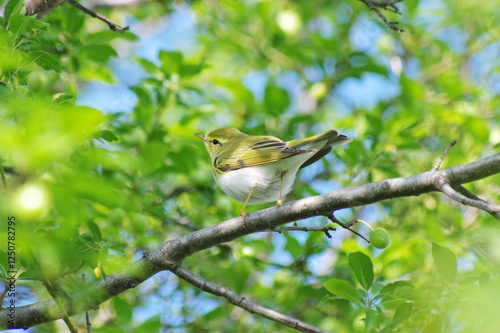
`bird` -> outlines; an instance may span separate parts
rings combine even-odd
[[[347,144],[353,140],[347,136],[335,130],[330,130],[320,134],[298,140],[284,141],[272,136],[248,135],[235,128],[218,128],[206,134],[193,133],[203,141],[211,160],[213,175],[217,184],[224,192],[235,200],[244,204],[239,213],[240,217],[245,215],[246,206],[276,201],[278,207],[284,202],[284,198],[292,189],[298,170],[315,163],[331,151],[333,146]]]

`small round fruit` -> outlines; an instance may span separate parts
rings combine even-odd
[[[130,220],[131,226],[133,231],[138,234],[143,234],[147,231],[150,224],[147,216],[143,214],[138,213],[138,214],[132,216]]]
[[[386,229],[382,228],[375,228],[370,234],[370,241],[373,246],[379,249],[381,249],[385,248],[389,245],[390,241],[390,236]]]
[[[45,89],[48,82],[47,76],[43,73],[39,71],[32,71],[28,76],[27,83],[28,87],[31,91],[38,92],[39,92]]]
[[[317,100],[320,100],[324,98],[328,92],[328,88],[326,84],[323,82],[318,82],[314,84],[313,84],[310,89],[309,91],[312,96]]]
[[[122,226],[124,221],[127,217],[127,215],[124,209],[120,208],[113,208],[115,209],[111,210],[108,216],[108,218],[112,225],[116,227],[121,226]]]

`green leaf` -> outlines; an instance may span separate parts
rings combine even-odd
[[[296,238],[286,234],[285,236],[287,240],[284,249],[290,253],[292,257],[296,258],[296,257],[300,256],[300,255],[303,250]]]
[[[107,141],[107,142],[111,142],[118,141],[118,137],[112,132],[108,130],[100,130],[93,134],[93,138],[96,139],[103,139]]]
[[[385,333],[394,332],[394,329],[402,322],[406,320],[412,314],[413,304],[414,303],[408,302],[401,304],[396,310],[394,314],[392,322],[390,322],[384,327],[380,330],[379,329],[378,333]]]
[[[145,71],[151,74],[156,75],[159,71],[157,65],[150,61],[146,59],[140,58],[135,58],[136,61],[142,66]]]
[[[125,255],[125,250],[121,247],[117,245],[111,245],[108,247],[111,251],[112,250],[116,252],[123,255],[124,253]]]
[[[163,50],[160,50],[159,54],[159,58],[161,62],[162,66],[163,67],[161,67],[168,76],[172,74],[173,73],[179,73],[183,60],[183,56],[181,52],[177,51],[172,51],[168,52]]]
[[[90,231],[94,241],[97,242],[102,240],[102,235],[99,226],[95,223],[91,221],[87,222],[87,224]]]
[[[138,98],[138,101],[134,110],[138,123],[145,129],[149,129],[154,114],[154,110],[153,101],[151,94],[145,87],[138,86],[129,88],[135,93]]]
[[[4,251],[0,249],[0,271],[2,271],[2,275],[1,273],[2,278],[6,278],[7,277],[8,265],[8,260],[7,255]]]
[[[264,107],[266,108],[266,112],[270,114],[275,116],[279,116],[283,114],[286,110],[290,103],[289,98],[287,91],[274,85],[270,83],[266,86],[264,100]]]
[[[118,55],[115,49],[111,46],[107,44],[95,44],[84,47],[81,52],[90,60],[101,63],[107,63],[111,57],[115,57]]]
[[[81,243],[79,247],[79,251],[84,252],[88,251],[94,244],[94,242],[92,238],[92,235],[88,233],[82,233],[84,234],[80,234],[79,237],[81,241]]]
[[[401,304],[396,310],[393,317],[394,320],[399,319],[406,315],[411,311],[413,307],[413,303],[409,302],[404,302],[406,303]]]
[[[20,13],[20,11],[23,5],[24,5],[24,1],[22,0],[10,0],[6,5],[5,7],[4,14],[5,21],[9,23],[10,17],[13,15]]]
[[[333,279],[326,281],[323,285],[329,292],[340,297],[349,301],[354,302],[360,305],[362,305],[360,298],[356,290],[352,285],[345,281],[340,279]]]
[[[87,64],[87,66],[83,69],[80,72],[81,77],[90,80],[100,80],[104,82],[111,83],[115,82],[114,74],[109,67],[103,64],[96,62],[95,63]]]
[[[18,280],[36,280],[40,281],[42,280],[42,276],[41,272],[37,269],[29,269],[23,272],[18,276]]]
[[[204,64],[202,61],[202,63],[194,65],[186,65],[182,66],[180,70],[181,72],[181,76],[184,78],[188,78],[196,75],[200,73],[204,68]]]
[[[434,261],[438,270],[443,277],[450,282],[452,282],[455,280],[457,272],[457,260],[455,254],[450,250],[435,243],[432,243],[432,253]]]
[[[363,288],[367,291],[369,290],[373,282],[374,278],[373,265],[371,260],[368,256],[361,252],[356,252],[348,255],[349,264],[356,278]]]
[[[75,35],[81,31],[84,26],[85,18],[85,14],[78,9],[72,6],[62,6],[62,12],[64,16],[63,27],[64,31],[71,35]]]
[[[154,315],[136,327],[135,326],[135,331],[138,332],[160,332],[163,325],[161,320],[160,319],[160,315]]]
[[[85,35],[84,39],[86,44],[103,44],[108,43],[117,38],[125,39],[130,41],[139,39],[136,35],[128,31],[122,34],[122,33],[117,32],[110,30],[104,30]]]
[[[111,301],[112,302],[117,315],[120,319],[121,321],[126,322],[130,322],[132,317],[133,309],[133,307],[131,303],[126,301],[126,300],[119,296],[118,297],[114,297]]]
[[[373,332],[375,327],[376,327],[376,324],[379,314],[378,312],[371,309],[367,309],[366,311],[365,324],[366,332]]]
[[[65,93],[57,93],[52,96],[52,102],[56,103],[57,104],[61,104],[75,97],[71,94]]]
[[[222,308],[224,307],[216,307],[215,309],[207,313],[203,316],[204,320],[209,321],[207,322],[212,322],[218,319],[226,317],[227,315],[226,311]]]
[[[36,64],[42,68],[46,70],[52,70],[59,73],[61,72],[61,65],[58,59],[55,58],[43,51],[37,50],[33,50],[32,49],[31,54]]]
[[[48,24],[42,21],[37,20],[33,17],[22,15],[17,14],[12,16],[9,22],[9,27],[12,32],[17,35],[23,35],[32,31],[33,30],[47,30]]]
[[[397,288],[404,287],[409,287],[413,288],[412,284],[406,281],[396,281],[396,282],[388,284],[382,288],[376,298],[379,298],[387,296],[393,296]]]

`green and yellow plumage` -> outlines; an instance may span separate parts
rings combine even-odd
[[[265,202],[276,201],[281,204],[283,196],[291,190],[297,171],[317,161],[330,152],[333,146],[351,142],[350,138],[333,130],[307,138],[285,142],[275,137],[269,136],[254,136],[245,134],[234,128],[220,128],[205,135],[195,134],[204,140],[206,148],[211,158],[214,176],[217,183],[223,191],[239,202],[245,203],[240,214],[244,214],[245,204],[256,204]]]

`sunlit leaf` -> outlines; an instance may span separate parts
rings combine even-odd
[[[436,266],[439,272],[444,278],[450,282],[452,282],[455,280],[457,272],[457,260],[455,254],[450,250],[435,243],[432,243],[432,255]]]
[[[372,284],[374,279],[373,266],[370,258],[361,252],[349,253],[348,257],[350,266],[353,271],[356,278],[361,285],[365,290],[369,290]]]
[[[159,58],[162,64],[162,68],[167,75],[169,75],[173,73],[179,73],[183,60],[183,56],[181,52],[175,51],[166,51],[160,50],[159,54]]]
[[[326,281],[323,285],[329,292],[342,298],[355,303],[361,304],[360,298],[355,288],[350,284],[346,281],[338,279],[333,279]]]

